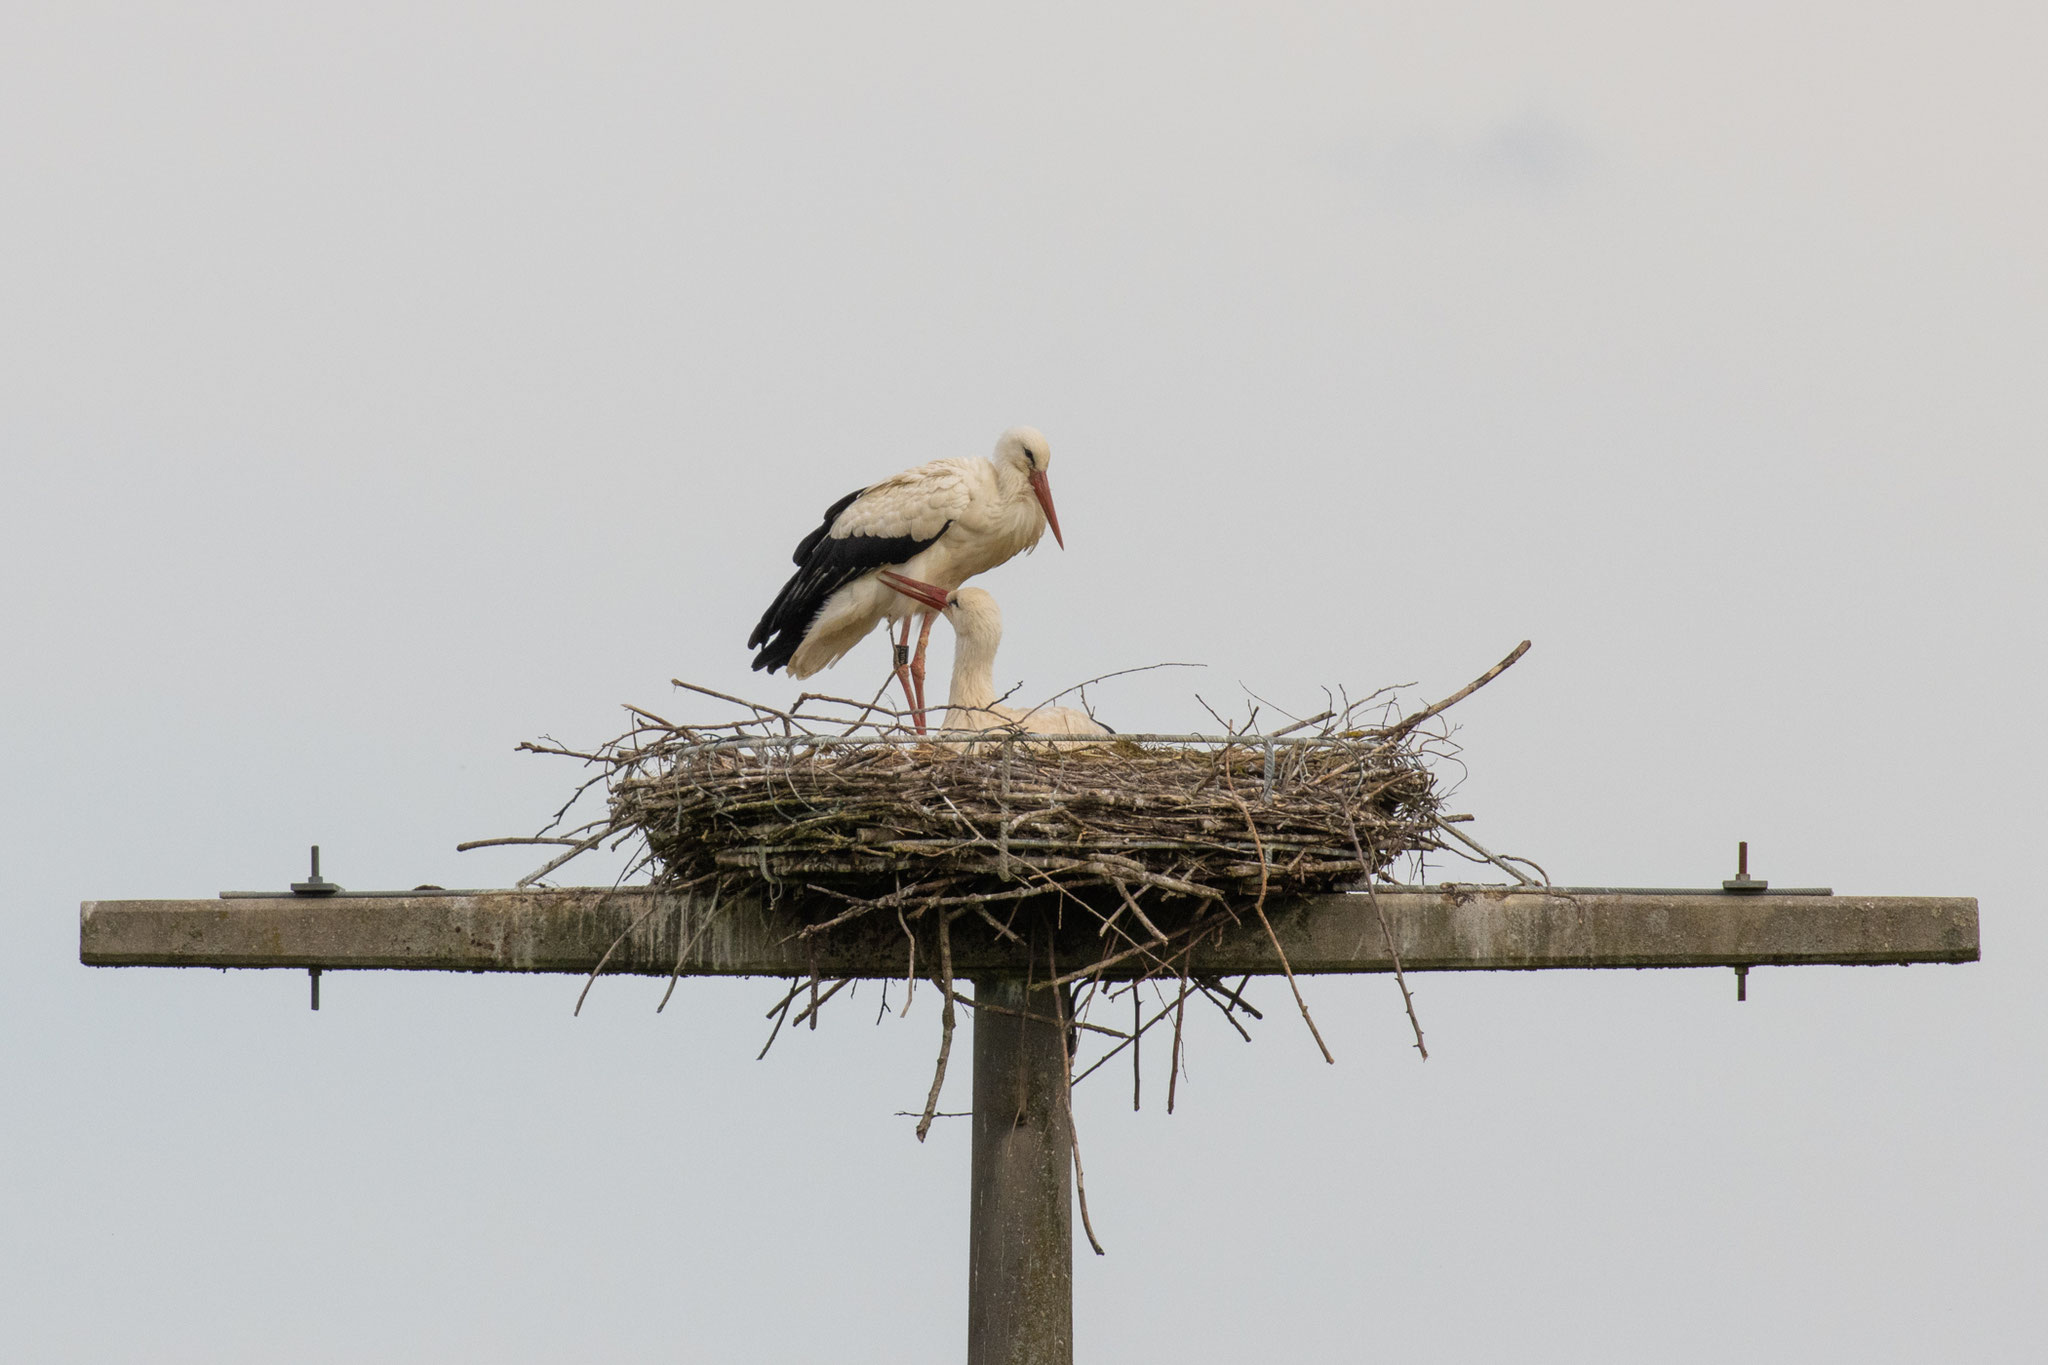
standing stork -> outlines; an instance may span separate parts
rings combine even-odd
[[[801,540],[792,557],[797,569],[762,616],[748,640],[754,670],[786,669],[792,677],[803,679],[834,663],[884,620],[903,623],[895,648],[895,669],[920,733],[924,732],[924,656],[937,608],[926,608],[914,658],[909,649],[910,626],[920,606],[881,579],[884,569],[950,593],[971,577],[1035,547],[1048,526],[1064,548],[1048,480],[1049,442],[1033,427],[1016,427],[1002,433],[990,458],[934,461],[846,495],[826,510],[820,525]]]

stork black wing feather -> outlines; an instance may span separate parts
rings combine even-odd
[[[796,573],[786,582],[749,637],[748,647],[758,649],[751,667],[772,672],[786,665],[799,647],[812,622],[831,595],[851,581],[875,569],[902,564],[943,536],[950,520],[933,537],[860,535],[833,537],[829,533],[834,520],[865,490],[860,490],[833,504],[820,527],[807,535],[798,548]]]
[[[787,581],[748,638],[747,647],[751,649],[758,647],[768,638],[789,599],[799,592],[807,563],[820,544],[828,535],[835,521],[850,505],[867,491],[864,486],[840,498],[826,509],[819,525],[801,539],[792,555],[792,562],[798,566],[799,572]],[[755,668],[763,666],[757,660]]]
[[[792,555],[792,562],[800,567],[805,564],[819,543],[829,532],[833,524],[843,511],[868,490],[864,487],[855,490],[836,501],[824,512],[820,525],[801,540]]]

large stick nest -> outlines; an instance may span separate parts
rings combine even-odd
[[[896,905],[931,898],[1112,887],[1191,899],[1321,891],[1360,880],[1403,853],[1432,846],[1440,801],[1414,734],[1326,725],[1308,735],[1193,737],[1132,736],[1105,743],[1003,736],[914,738],[864,724],[848,734],[806,735],[770,716],[711,738],[683,727],[645,727],[613,754],[612,825],[643,834],[660,882],[695,882],[709,877],[770,892],[793,883],[863,900],[887,894]]]
[[[1383,692],[1267,732],[1218,720],[1224,734],[1081,737],[1030,734],[1015,724],[921,735],[881,706],[808,693],[787,711],[678,681],[677,686],[743,708],[740,719],[682,725],[635,706],[632,730],[591,752],[533,743],[521,747],[579,758],[600,769],[578,792],[603,783],[608,812],[558,841],[573,847],[525,880],[532,881],[600,841],[637,838],[653,884],[768,895],[802,887],[848,909],[820,918],[836,922],[885,905],[917,919],[923,910],[1110,890],[1135,909],[1137,896],[1186,906],[1325,891],[1375,877],[1397,858],[1441,848],[1445,818],[1431,762],[1449,752],[1448,739],[1422,724],[1495,677],[1526,650],[1527,643],[1455,696],[1401,719]]]
[[[710,890],[710,915],[751,893],[816,907],[802,937],[834,934],[849,922],[886,910],[907,939],[905,1010],[920,978],[929,980],[943,1001],[936,1071],[916,1128],[921,1141],[938,1112],[959,1005],[1017,1014],[959,992],[952,965],[953,923],[971,915],[1018,948],[1036,993],[1024,1017],[1062,1028],[1070,1086],[1128,1048],[1137,1092],[1138,1038],[1158,1026],[1173,1032],[1166,1107],[1173,1110],[1186,1001],[1205,998],[1248,1038],[1240,1017],[1262,1017],[1236,988],[1191,966],[1204,939],[1250,922],[1266,932],[1316,1044],[1329,1057],[1265,910],[1269,896],[1314,893],[1380,877],[1401,856],[1445,850],[1524,875],[1458,832],[1443,807],[1434,765],[1455,752],[1447,734],[1424,724],[1502,673],[1528,648],[1527,642],[1455,695],[1402,718],[1384,692],[1266,732],[1256,728],[1257,712],[1214,735],[1124,735],[1107,740],[1028,735],[1015,728],[919,735],[877,704],[806,694],[786,711],[679,682],[678,686],[741,708],[740,719],[682,725],[637,707],[628,733],[591,751],[533,742],[521,748],[579,759],[597,768],[537,837],[477,841],[569,846],[519,884],[531,884],[603,842],[638,844],[638,855],[620,879],[645,870],[655,886]],[[851,980],[823,981],[814,969],[808,984],[795,980],[770,1014],[775,1031],[810,1022]],[[587,791],[603,786],[605,814],[557,834]],[[1388,924],[1379,918],[1419,1052],[1427,1055]],[[1128,1001],[1135,1014],[1129,1029],[1091,1021],[1091,1007]],[[1082,1033],[1117,1040],[1085,1070],[1074,1065]],[[1076,1140],[1074,1155],[1084,1225],[1093,1244]],[[1148,1018],[1140,994],[1148,988],[1160,997]]]

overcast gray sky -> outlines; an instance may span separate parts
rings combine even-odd
[[[1390,980],[1316,981],[1310,995],[1338,1066],[1278,1007],[1251,1047],[1202,1021],[1177,1116],[1130,1113],[1119,1083],[1079,1092],[1094,1215],[1111,1255],[1076,1262],[1084,1360],[2034,1361],[2048,1332],[2048,937],[2040,916],[2048,408],[2048,23],[2039,4],[966,7],[11,2],[0,10],[0,762],[7,948],[0,961],[0,1335],[10,1359],[101,1361],[949,1360],[964,1337],[967,1130],[911,1140],[937,1025],[928,1009],[876,1029],[867,999],[756,1063],[770,983],[692,983],[656,1018],[657,982],[605,981],[577,1020],[572,979],[338,975],[310,1015],[304,974],[89,971],[75,962],[79,900],[284,884],[316,840],[348,886],[504,885],[537,860],[452,846],[537,825],[576,774],[510,750],[524,737],[604,738],[627,700],[672,710],[671,675],[779,699],[797,685],[748,675],[742,641],[820,508],[847,489],[926,458],[981,454],[1013,422],[1046,430],[1066,541],[988,576],[1009,627],[998,672],[1032,691],[1163,658],[1209,665],[1110,685],[1098,704],[1120,729],[1195,725],[1194,695],[1318,706],[1321,686],[1454,688],[1527,636],[1536,649],[1460,712],[1475,830],[1577,884],[1711,884],[1750,839],[1757,873],[1781,884],[1982,897],[1985,962],[1965,968],[1759,970],[1740,1008],[1729,972],[1432,976],[1417,983],[1432,1059],[1416,1061]],[[879,639],[829,675],[852,691],[884,666]]]

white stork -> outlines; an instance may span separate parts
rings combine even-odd
[[[955,631],[955,653],[944,728],[948,731],[983,731],[1014,728],[1026,734],[1111,736],[1114,732],[1083,711],[1065,707],[1020,708],[1000,704],[993,682],[993,665],[1002,634],[1002,616],[994,597],[984,590],[970,586],[951,593],[886,571],[881,576],[901,592],[928,606],[940,609]]]
[[[918,607],[878,577],[886,569],[950,593],[971,577],[1035,547],[1048,526],[1064,548],[1047,477],[1049,442],[1034,428],[1016,427],[1002,433],[990,458],[937,460],[846,495],[826,510],[821,524],[800,542],[792,558],[798,567],[749,636],[755,670],[785,668],[792,677],[803,679],[836,662],[882,620],[902,621],[894,665],[921,733],[924,727],[923,679],[926,648],[936,607],[926,612],[914,659],[908,650],[910,625]]]

